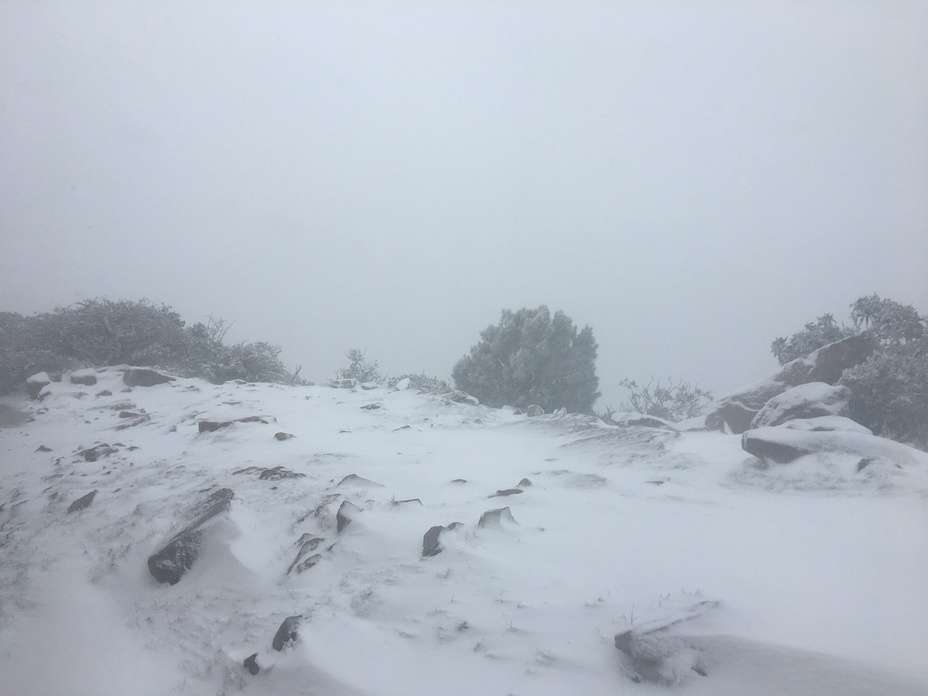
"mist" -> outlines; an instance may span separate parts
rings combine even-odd
[[[37,312],[98,296],[165,302],[191,322],[212,316],[234,321],[230,340],[271,340],[309,380],[330,378],[350,347],[365,348],[387,374],[423,372],[442,378],[504,309],[545,304],[593,327],[599,345],[600,407],[624,400],[621,378],[679,377],[721,393],[774,371],[770,342],[828,311],[843,319],[852,300],[874,292],[928,311],[928,4],[921,2],[700,2],[197,3],[120,2],[0,4],[0,311]]]

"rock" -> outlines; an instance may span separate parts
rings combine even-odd
[[[210,432],[214,432],[222,428],[228,427],[232,425],[232,421],[221,422],[204,420],[198,423],[198,433]]]
[[[342,532],[351,522],[354,518],[361,510],[357,506],[346,500],[341,503],[336,515],[336,525],[338,533]]]
[[[337,379],[330,382],[329,386],[339,389],[354,389],[357,385],[357,380],[353,379]]]
[[[673,431],[677,431],[676,426],[669,421],[653,416],[636,412],[613,413],[611,419],[612,423],[619,426],[628,427],[641,427],[658,428]]]
[[[29,397],[34,400],[38,400],[40,392],[52,382],[52,381],[47,372],[41,372],[32,375],[26,379],[25,388]]]
[[[288,576],[293,570],[298,574],[303,572],[314,566],[322,558],[320,554],[311,554],[323,541],[322,537],[318,537],[308,534],[303,534],[298,542],[299,548],[296,556],[287,571]]]
[[[286,647],[294,642],[298,639],[298,629],[302,620],[302,615],[288,616],[281,624],[272,641],[272,648],[276,651],[281,651]]]
[[[545,415],[545,410],[540,406],[536,404],[533,404],[527,407],[526,413],[528,417],[536,417]]]
[[[531,487],[533,484],[531,480],[527,478],[524,478],[520,480],[520,481],[517,485],[518,488],[524,488]]]
[[[89,493],[73,501],[70,505],[67,512],[70,513],[82,510],[90,506],[93,502],[94,498],[98,491],[94,490]]]
[[[295,437],[293,434],[282,432],[277,432],[274,436],[276,440],[281,441],[292,439]]]
[[[92,462],[97,461],[98,459],[106,457],[116,452],[118,450],[108,444],[104,443],[78,452],[77,454],[85,459],[85,461]]]
[[[34,451],[37,452],[50,452],[53,450],[47,446],[41,445]]]
[[[459,522],[455,522],[447,526],[434,526],[429,529],[423,537],[423,544],[422,557],[432,557],[439,554],[443,550],[440,539],[442,533],[456,529],[464,525]]]
[[[98,392],[95,396],[95,398],[103,397],[108,396],[112,396],[112,391],[108,390],[109,389],[105,389]]]
[[[384,487],[383,484],[380,484],[368,479],[352,473],[347,475],[340,480],[337,486],[362,487]]]
[[[131,368],[124,371],[123,378],[124,383],[129,387],[150,387],[171,382],[175,380],[175,378],[147,368]]]
[[[788,429],[818,432],[847,431],[850,432],[855,432],[866,435],[874,435],[871,430],[847,417],[837,416],[821,416],[821,417],[793,420],[783,423],[780,427]]]
[[[509,489],[501,489],[497,490],[495,494],[488,496],[489,498],[496,497],[506,497],[511,495],[515,495],[524,493],[523,489],[517,488],[511,488]]]
[[[726,427],[736,434],[740,434],[751,428],[752,420],[769,400],[790,388],[812,382],[823,382],[832,386],[839,380],[844,370],[862,362],[873,352],[875,345],[874,340],[866,334],[859,334],[825,346],[804,357],[790,362],[769,378],[735,391],[718,400],[705,418],[706,427],[723,431]]]
[[[442,531],[447,531],[443,525],[430,527],[423,537],[422,557],[431,557],[436,555],[442,551],[439,538]]]
[[[482,514],[478,522],[478,527],[482,528],[493,527],[502,527],[504,523],[517,524],[512,515],[509,507],[489,510]]]
[[[407,377],[402,379],[397,382],[394,388],[399,391],[407,390],[410,386],[411,382],[410,378]]]
[[[480,403],[478,399],[464,392],[453,390],[443,397],[443,403],[448,404],[455,403],[476,406]]]
[[[905,445],[884,438],[853,431],[806,431],[777,426],[749,430],[742,435],[742,446],[744,450],[770,464],[787,464],[807,455],[820,454],[842,455],[853,458],[865,458],[877,461],[890,462],[899,466],[909,466],[928,465],[928,455]]]
[[[248,671],[251,675],[256,675],[260,672],[260,668],[256,661],[257,653],[255,653],[244,659],[243,665]]]
[[[282,466],[275,467],[263,470],[259,476],[259,480],[279,480],[301,478],[305,477],[305,474],[299,472],[295,472],[287,469]]]
[[[832,386],[822,382],[810,382],[789,389],[767,401],[753,419],[750,428],[754,429],[767,426],[776,426],[792,420],[814,418],[824,416],[845,416],[849,413],[848,402],[850,395],[850,390],[842,386]]]
[[[361,406],[360,409],[365,410],[378,410],[384,406],[380,403],[375,402]]]
[[[194,520],[171,538],[161,549],[147,559],[149,570],[158,582],[175,585],[193,564],[197,557],[202,539],[202,528],[209,521],[230,508],[234,494],[231,489],[223,488],[213,493],[193,510]]]
[[[69,379],[71,383],[87,386],[95,385],[98,381],[96,376],[92,371],[86,370],[71,372]]]

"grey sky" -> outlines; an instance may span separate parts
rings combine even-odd
[[[682,376],[721,392],[775,370],[768,344],[827,310],[844,319],[850,301],[873,291],[928,311],[928,7],[926,2],[267,2],[7,2],[0,3],[0,309],[32,313],[93,296],[164,301],[192,322],[212,314],[236,321],[231,338],[277,342],[310,379],[330,377],[348,347],[363,347],[391,374],[423,371],[442,377],[503,309],[546,304],[593,328],[600,347],[601,407],[624,399],[621,377]]]

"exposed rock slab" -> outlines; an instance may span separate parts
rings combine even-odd
[[[272,641],[272,648],[276,651],[282,651],[284,648],[293,643],[298,639],[298,630],[302,621],[302,615],[294,615],[286,618],[281,624]]]
[[[778,426],[749,430],[742,435],[742,446],[744,450],[768,463],[775,464],[787,464],[807,455],[828,453],[847,455],[879,461],[887,461],[899,466],[928,465],[928,455],[905,445],[883,438],[858,432],[846,431],[806,431]]]
[[[231,489],[223,488],[213,493],[194,510],[195,520],[169,539],[165,545],[148,559],[149,571],[158,582],[175,585],[191,567],[198,556],[202,539],[202,528],[206,523],[230,508],[234,494]]]
[[[73,501],[70,505],[67,512],[71,513],[88,508],[92,503],[98,491],[94,490],[89,493]]]

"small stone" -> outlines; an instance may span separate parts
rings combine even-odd
[[[277,441],[283,441],[291,439],[295,437],[294,435],[289,433],[283,432],[277,432],[274,436]]]
[[[49,447],[42,445],[41,445],[34,451],[37,452],[49,452],[53,451]]]
[[[495,497],[504,497],[518,494],[522,494],[524,491],[519,488],[513,488],[509,489],[501,489],[496,491],[496,493],[489,496],[490,498]]]
[[[280,626],[272,641],[272,646],[275,651],[281,651],[286,647],[296,641],[298,637],[298,629],[302,619],[302,615],[288,616]]]
[[[94,490],[89,493],[79,498],[72,502],[68,509],[68,513],[70,513],[82,510],[90,506],[94,498],[98,491]]]
[[[531,480],[527,478],[524,478],[520,480],[520,481],[517,485],[518,488],[524,488],[531,487],[533,484]]]
[[[340,533],[350,524],[353,518],[361,510],[356,506],[347,500],[342,502],[337,512],[336,516],[337,532]]]
[[[255,653],[245,659],[243,665],[248,671],[251,675],[256,675],[260,672],[260,668],[256,661],[257,653]]]

